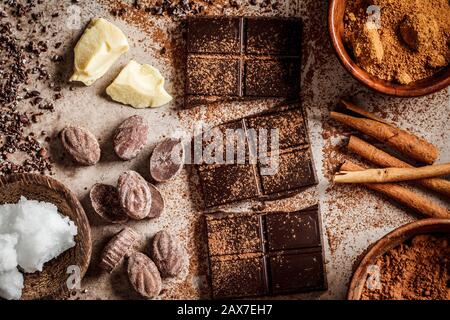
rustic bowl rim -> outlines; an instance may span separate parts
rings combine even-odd
[[[77,197],[67,186],[55,179],[49,176],[40,174],[30,173],[15,173],[1,176],[0,177],[0,187],[15,183],[27,182],[50,189],[66,200],[69,205],[73,208],[74,215],[78,216],[85,223],[84,234],[83,232],[84,241],[77,241],[75,245],[82,245],[84,253],[80,262],[80,280],[83,278],[87,271],[91,261],[92,245],[92,240],[90,224],[84,209]],[[53,292],[45,297],[51,297],[58,294],[58,289],[56,288]],[[79,225],[76,226],[80,229]]]
[[[435,227],[450,228],[450,219],[445,219],[429,218],[407,223],[395,229],[378,240],[368,247],[353,274],[348,287],[347,298],[349,300],[360,300],[361,291],[360,293],[359,290],[365,284],[367,266],[375,259],[389,250],[393,244],[399,241],[403,242],[411,238],[415,235],[431,233],[425,231],[421,233],[421,229],[428,227]],[[440,231],[435,231],[433,233],[437,233]]]
[[[367,87],[380,93],[391,96],[400,97],[419,97],[428,95],[444,89],[450,86],[450,65],[444,68],[436,74],[432,76],[414,83],[421,85],[417,87],[413,86],[396,84],[392,82],[383,80],[371,75],[357,65],[349,55],[345,46],[341,39],[338,28],[335,28],[336,22],[336,9],[338,4],[348,0],[330,0],[328,10],[328,29],[330,38],[335,52],[341,64],[354,78]]]

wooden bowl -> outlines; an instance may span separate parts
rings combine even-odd
[[[450,219],[424,219],[401,226],[385,236],[369,247],[367,252],[360,262],[352,277],[349,287],[347,298],[350,300],[360,300],[368,274],[367,273],[369,266],[374,264],[377,258],[395,247],[417,235],[435,233],[450,233]]]
[[[77,265],[80,269],[80,276],[83,277],[88,267],[90,260],[92,245],[90,228],[88,220],[80,203],[76,197],[69,189],[59,182],[52,178],[45,176],[34,174],[14,174],[6,176],[0,176],[0,204],[7,203],[17,203],[22,195],[29,199],[49,202],[56,205],[60,213],[68,217],[74,222],[78,229],[78,233],[75,238],[76,246],[64,252],[56,258],[50,261],[45,264],[42,272],[37,272],[30,274],[24,273],[24,286],[22,299],[28,300],[32,299],[55,298],[62,297],[68,290],[66,282],[70,274],[67,273],[67,268],[72,265]]]
[[[328,19],[328,26],[331,40],[337,55],[341,63],[353,77],[369,88],[384,94],[401,97],[416,97],[430,94],[446,88],[450,85],[450,65],[431,77],[405,85],[398,84],[380,79],[370,74],[358,66],[353,60],[344,44],[344,19],[346,0],[330,0],[329,4]]]

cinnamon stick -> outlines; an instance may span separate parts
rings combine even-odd
[[[416,180],[427,178],[431,178],[450,174],[450,163],[445,164],[435,165],[413,168],[396,168],[374,169],[368,169],[360,171],[340,171],[335,175],[334,180],[335,183],[374,183],[397,182]]]
[[[435,146],[423,139],[409,132],[396,127],[383,121],[377,120],[377,117],[366,111],[358,113],[366,117],[367,118],[359,118],[336,112],[331,112],[331,118],[360,131],[388,145],[402,153],[418,161],[428,164],[432,164],[437,158],[439,154],[439,150]],[[350,106],[355,111],[358,107],[346,101],[341,102],[346,106]]]
[[[450,218],[450,211],[447,209],[438,205],[421,195],[397,184],[389,183],[374,183],[370,184],[363,184],[368,188],[379,192],[416,211],[429,217],[438,218]],[[350,161],[346,161],[341,167],[341,170],[348,171],[357,171],[364,170],[364,168]]]
[[[359,138],[355,136],[351,136],[348,145],[348,149],[369,161],[379,166],[384,167],[413,168],[413,166],[381,150]],[[442,194],[450,198],[450,182],[444,179],[434,178],[429,179],[423,179],[415,181],[422,186],[426,188]]]

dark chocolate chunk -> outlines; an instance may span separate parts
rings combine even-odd
[[[211,282],[214,299],[225,298],[259,296],[267,294],[266,283],[266,268],[264,258],[260,255],[244,255],[243,257],[235,256],[227,256],[215,257],[210,260],[211,268]]]
[[[249,54],[255,54],[259,55],[264,54],[299,56],[301,52],[301,24],[299,20],[260,18],[256,18],[254,19],[247,19],[246,38],[246,52]]]
[[[310,149],[306,123],[301,109],[280,107],[280,111],[261,114],[237,121],[222,124],[211,129],[202,136],[201,146],[202,164],[217,165],[207,172],[203,167],[200,182],[202,183],[205,200],[207,207],[254,198],[277,198],[286,197],[302,190],[303,188],[317,183]],[[250,171],[256,163],[254,179]],[[275,144],[273,138],[278,135],[279,145]],[[221,168],[225,164],[232,166],[229,168]],[[201,154],[194,147],[194,152]],[[248,190],[239,190],[240,187]]]
[[[260,159],[259,164],[259,170],[263,192],[266,195],[288,192],[317,183],[312,160],[310,149],[301,149],[281,154],[277,157],[273,155],[264,159]]]
[[[241,49],[241,18],[213,17],[215,18],[194,18],[188,19],[187,26],[187,50],[191,53],[234,53],[239,54]]]
[[[192,56],[187,59],[187,80],[186,90],[188,94],[199,95],[235,96],[240,96],[240,61],[232,58],[220,58],[212,57],[208,58],[202,57]]]
[[[319,290],[325,289],[325,278],[324,274],[322,252],[316,252],[305,253],[297,252],[286,252],[273,256],[269,257],[269,261],[271,277],[271,286],[273,294],[283,294],[308,291]]]
[[[300,61],[301,56],[300,43],[301,25],[299,20],[274,18],[201,17],[188,19],[187,28],[187,50],[186,95],[201,97],[209,96],[232,99],[243,98],[281,97],[290,98],[298,98],[300,89]]]
[[[321,241],[317,209],[317,210],[279,213],[267,214],[266,219],[268,249],[272,251],[292,249],[297,249],[307,247],[321,246]]]
[[[208,247],[210,255],[224,255],[250,253],[263,252],[262,227],[261,217],[254,215],[250,216],[243,214],[241,215],[233,215],[222,217],[212,217],[208,219],[207,227],[208,231]]]
[[[272,136],[270,130],[275,129],[278,131],[278,137],[279,149],[285,149],[302,145],[307,144],[308,140],[306,130],[306,124],[300,109],[295,109],[282,112],[280,112],[252,117],[247,120],[247,125],[249,129],[254,129],[258,135],[260,129],[267,129],[268,139],[267,143],[269,152],[272,148],[271,138]]]
[[[231,214],[217,213],[206,217],[208,243],[213,298],[236,298],[252,296],[275,295],[327,289],[326,278],[321,241],[320,219],[317,205],[297,212],[235,213]]]
[[[294,58],[283,58],[281,59],[252,59],[245,62],[245,80],[244,78],[245,88],[244,93],[246,96],[267,97],[285,97],[294,98],[299,96],[300,90],[300,59]]]
[[[222,162],[244,164],[249,153],[249,149],[248,145],[243,121],[238,121],[225,123],[214,127],[204,133],[202,141],[202,154],[204,158],[210,158],[210,162],[208,159],[203,159],[205,163],[214,163],[218,160]]]
[[[232,165],[217,164],[213,165],[201,165],[199,168],[200,183],[202,184],[205,206],[210,207],[252,198],[258,196],[258,189],[253,167],[250,165]]]

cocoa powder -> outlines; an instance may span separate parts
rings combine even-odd
[[[450,300],[450,245],[449,247],[450,236],[418,235],[411,240],[389,251],[385,254],[377,259],[375,265],[379,267],[380,271],[380,276],[381,288],[376,288],[372,291],[366,285],[360,299],[367,300]]]
[[[384,80],[396,82],[402,84],[406,84],[432,76],[450,63],[450,3],[446,0],[419,0],[415,1],[405,0],[350,0],[347,4],[344,20],[345,24],[345,42],[359,65],[369,73]],[[377,25],[377,19],[376,15],[369,17],[367,11],[371,5],[380,9],[380,21],[381,25]]]

